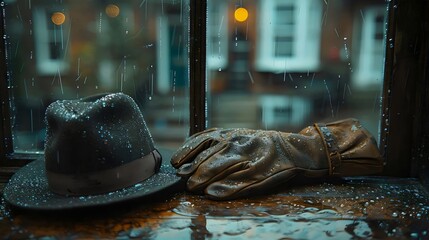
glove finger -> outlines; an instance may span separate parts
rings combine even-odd
[[[177,174],[181,176],[187,176],[191,174],[198,168],[200,164],[227,146],[227,143],[223,143],[217,142],[216,144],[212,143],[210,144],[211,146],[199,153],[192,162],[188,162],[181,165],[179,169],[177,170]]]
[[[296,176],[296,171],[293,169],[289,169],[280,171],[268,177],[263,177],[263,175],[258,175],[263,178],[248,178],[249,173],[246,173],[246,170],[244,171],[234,173],[227,177],[219,181],[214,182],[207,186],[205,190],[205,194],[211,199],[218,200],[223,200],[234,199],[242,197],[248,197],[253,196],[259,194],[272,192],[275,188],[285,183],[295,176]]]
[[[173,155],[170,161],[172,165],[176,168],[180,167],[184,163],[192,161],[195,157],[197,155],[203,150],[209,148],[212,143],[212,139],[209,134],[217,129],[209,129],[191,136]]]
[[[200,163],[189,180],[187,185],[191,188],[200,188],[199,185],[209,183],[227,176],[235,171],[240,171],[251,162],[257,162],[262,160],[268,153],[261,146],[262,138],[251,136],[240,136],[232,142],[227,142],[226,146],[219,149],[217,153],[212,155],[204,161]],[[241,168],[237,166],[242,166]]]
[[[223,139],[229,139],[236,135],[240,135],[245,134],[250,132],[254,132],[254,130],[240,129],[229,129],[215,128],[211,128],[196,134],[190,137],[182,146],[182,147],[175,152],[171,160],[171,164],[175,167],[178,168],[185,163],[192,161],[199,153],[199,151],[202,151],[216,144],[218,140]],[[206,142],[209,141],[209,143]]]
[[[238,171],[242,170],[247,168],[249,163],[248,161],[240,161],[242,162],[237,162],[229,166],[223,170],[224,171],[214,173],[212,172],[203,171],[202,174],[198,174],[198,169],[196,174],[194,174],[188,179],[187,183],[187,187],[189,191],[195,192],[199,192],[205,189],[208,185],[225,177],[226,176]]]

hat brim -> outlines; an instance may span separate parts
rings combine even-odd
[[[144,198],[171,188],[180,182],[181,178],[175,174],[175,171],[169,162],[172,152],[161,148],[160,150],[163,159],[160,171],[149,178],[132,186],[104,194],[81,196],[65,196],[56,194],[50,191],[48,185],[45,170],[44,160],[36,160],[23,167],[15,173],[4,188],[3,195],[6,202],[13,206],[21,209],[42,210],[65,210],[88,207],[103,206],[126,201]]]

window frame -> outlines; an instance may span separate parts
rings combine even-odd
[[[413,1],[395,0],[388,3],[389,11],[387,29],[384,80],[382,95],[382,108],[380,140],[379,146],[385,160],[384,174],[389,176],[408,177],[417,177],[429,180],[429,172],[425,166],[429,161],[429,147],[424,145],[429,143],[429,115],[423,110],[429,108],[429,32],[428,28],[429,18],[426,13],[429,9],[429,1],[425,0]],[[424,182],[429,188],[429,181]]]
[[[10,77],[7,72],[5,42],[0,43],[0,103],[1,107],[0,109],[1,113],[0,122],[0,140],[1,138],[0,147],[0,179],[2,179],[4,175],[9,175],[13,173],[16,169],[23,166],[28,163],[32,160],[42,157],[42,154],[21,154],[13,152],[13,147],[11,125],[11,119],[9,107],[10,107],[9,97],[8,82],[11,81]],[[0,18],[0,35],[5,37],[4,30],[4,10],[2,7],[2,15]]]
[[[393,0],[388,3],[389,11],[387,29],[387,38],[383,88],[380,141],[379,145],[386,162],[384,175],[404,177],[415,177],[420,176],[421,169],[419,164],[426,163],[429,155],[428,147],[424,147],[424,143],[429,143],[429,128],[426,123],[429,122],[429,116],[420,109],[429,107],[429,32],[428,28],[429,18],[424,15],[429,9],[429,1],[425,0],[414,1],[400,0]],[[206,72],[206,31],[207,1],[190,0],[190,18],[189,26],[190,30],[189,47],[189,69],[190,123],[189,134],[191,135],[205,129],[207,125]],[[0,103],[1,109],[0,126],[0,179],[6,179],[17,169],[32,160],[43,157],[43,154],[19,154],[13,152],[8,90],[7,85],[10,80],[6,70],[5,41],[0,46],[0,75]],[[0,19],[0,34],[4,37],[4,8],[1,6],[3,15]],[[413,13],[411,18],[409,13],[411,9]],[[411,77],[416,81],[407,81]],[[423,24],[415,24],[419,21]],[[402,66],[408,66],[408,70]]]

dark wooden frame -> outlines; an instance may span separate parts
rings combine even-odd
[[[429,83],[428,79],[429,59],[429,18],[427,13],[429,9],[429,0],[392,0],[389,4],[389,16],[386,47],[385,78],[383,90],[383,96],[380,147],[386,160],[385,175],[404,177],[422,177],[429,176],[422,170],[429,161],[429,136],[429,117],[425,110],[429,105]],[[190,0],[190,42],[189,65],[190,87],[190,134],[204,130],[206,126],[206,26],[207,2],[199,0]],[[0,44],[0,104],[1,108],[0,129],[0,175],[8,176],[21,166],[31,160],[41,156],[40,155],[14,154],[10,124],[8,80],[5,56],[5,43]],[[4,36],[4,18],[0,17],[0,35]]]
[[[428,115],[427,111],[429,104],[429,83],[428,78],[429,36],[428,32],[429,18],[427,13],[429,9],[429,1],[425,0],[412,1],[402,0],[392,0],[389,6],[389,16],[386,47],[385,75],[383,92],[383,96],[380,147],[386,160],[385,175],[404,177],[416,177],[425,175],[422,170],[428,162],[428,153],[429,149],[428,142]]]
[[[190,135],[203,130],[206,128],[206,85],[206,25],[207,1],[195,0],[190,0],[190,41],[189,66],[190,74],[189,72],[190,80]]]
[[[9,106],[10,103],[9,94],[8,82],[10,81],[9,76],[7,73],[6,56],[6,49],[5,42],[0,43],[0,111],[1,115],[0,120],[0,181],[1,181],[11,175],[15,170],[33,160],[42,156],[39,154],[17,154],[13,152],[13,147]],[[4,10],[2,7],[2,16],[0,19],[0,35],[5,37],[4,30]]]

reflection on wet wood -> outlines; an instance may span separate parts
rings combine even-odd
[[[132,238],[149,239],[242,239],[256,238],[278,239],[282,238],[315,239],[331,238],[336,239],[365,238],[429,238],[429,195],[417,181],[410,179],[367,178],[349,178],[339,182],[329,182],[291,187],[276,194],[232,201],[211,201],[202,196],[180,193],[155,200],[129,203],[102,208],[74,212],[37,213],[12,210],[2,204],[0,215],[0,236],[7,238],[36,238],[43,237],[76,238],[105,238],[128,239]]]

